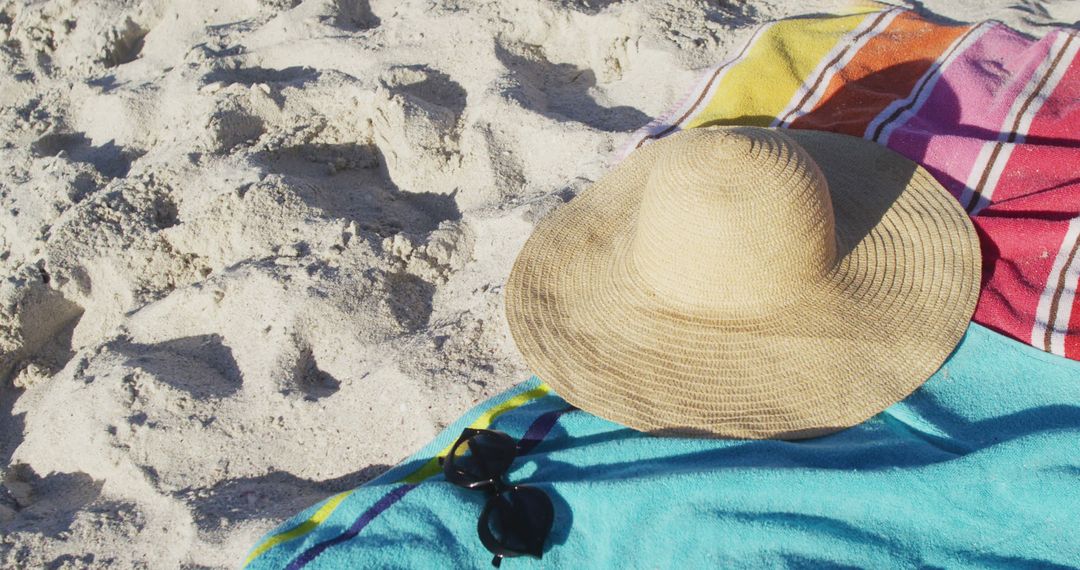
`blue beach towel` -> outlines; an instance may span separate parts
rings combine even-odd
[[[372,482],[311,507],[266,536],[251,552],[247,568],[490,568],[491,556],[479,542],[476,526],[486,495],[447,484],[436,460],[468,425],[503,430],[524,443],[507,480],[539,487],[551,495],[557,516],[542,559],[507,558],[503,568],[844,567],[879,568],[1050,568],[1080,566],[1080,363],[1028,347],[973,323],[951,358],[922,388],[865,423],[825,437],[794,442],[657,438],[636,432],[570,407],[535,378],[471,411],[417,454]]]

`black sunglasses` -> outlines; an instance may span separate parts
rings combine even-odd
[[[503,478],[518,454],[518,444],[512,437],[500,431],[466,428],[446,457],[440,457],[446,479],[454,485],[468,489],[488,491],[491,495],[481,513],[478,523],[479,537],[484,546],[495,555],[492,561],[493,566],[499,567],[504,557],[515,557],[525,555],[541,558],[545,542],[553,524],[554,514],[553,504],[545,492],[535,487],[508,484]],[[462,445],[467,447],[459,452]]]

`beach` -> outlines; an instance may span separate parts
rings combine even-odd
[[[0,4],[0,402],[0,568],[236,568],[258,538],[303,508],[374,478],[422,446],[471,407],[531,377],[507,330],[502,292],[515,257],[539,219],[589,186],[617,163],[632,134],[680,102],[707,69],[735,56],[761,24],[781,18],[846,10],[842,1],[560,0],[467,1],[295,0],[192,1],[10,0]],[[1055,26],[1080,26],[1080,4],[1065,0],[898,2],[940,22],[998,20],[1036,38]]]

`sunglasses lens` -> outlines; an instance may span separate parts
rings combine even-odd
[[[491,499],[480,521],[482,540],[486,537],[483,530],[487,530],[487,540],[494,541],[493,545],[484,544],[494,552],[506,552],[512,554],[524,554],[538,557],[542,555],[544,544],[553,525],[554,509],[549,497],[542,491],[536,488],[519,486],[510,488]]]
[[[466,482],[477,482],[498,478],[508,471],[516,455],[516,443],[511,437],[500,432],[490,431],[478,431],[462,443],[463,454],[449,456],[450,468],[462,476]]]

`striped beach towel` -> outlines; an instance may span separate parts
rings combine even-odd
[[[994,20],[967,26],[936,23],[908,10],[869,8],[845,15],[786,19],[762,26],[732,60],[708,70],[693,91],[670,112],[637,132],[623,153],[679,130],[711,125],[737,124],[831,131],[863,137],[893,149],[927,168],[967,209],[980,235],[983,254],[983,288],[974,321],[1053,354],[1080,360],[1080,195],[1080,41],[1076,30],[1054,29],[1040,39],[1031,39]]]
[[[1080,362],[1050,355],[973,323],[953,355],[921,389],[863,424],[825,437],[801,441],[656,438],[575,409],[534,378],[469,412],[419,452],[369,484],[335,496],[298,514],[256,544],[247,561],[248,570],[318,570],[352,568],[491,568],[491,557],[479,540],[476,526],[486,498],[483,492],[465,491],[447,482],[437,462],[466,426],[500,429],[521,442],[507,480],[541,488],[552,497],[556,518],[542,559],[509,559],[503,568],[1068,568],[1080,563],[1080,484],[1080,457],[1075,450],[1080,431]]]

